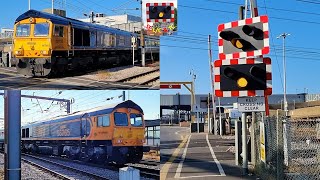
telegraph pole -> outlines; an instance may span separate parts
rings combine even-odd
[[[94,23],[94,15],[95,15],[93,11],[91,11],[90,14],[90,23]]]
[[[143,12],[142,11],[142,4],[143,4],[142,0],[140,1],[141,5],[141,25],[140,36],[141,52],[141,59],[142,67],[146,66],[145,65],[145,49],[144,45],[145,47],[144,32],[143,25],[142,16]]]
[[[282,38],[283,38],[283,69],[284,77],[283,75],[284,89],[284,107],[285,115],[288,116],[288,105],[286,95],[286,67],[285,52],[285,41],[286,37],[290,35],[291,34],[285,33],[282,34],[277,37],[277,39]]]
[[[212,57],[211,40],[211,35],[209,35],[208,37],[208,41],[209,57],[209,61],[210,75],[210,79],[212,84],[211,88],[212,94],[212,100],[213,116],[213,120],[210,120],[210,117],[208,112],[208,115],[209,132],[210,133],[212,133],[212,131],[215,127],[216,128],[216,123],[214,123],[216,119],[215,106],[215,100],[214,87],[213,74]],[[214,132],[215,136],[217,131],[217,130],[215,129]],[[209,113],[210,108],[211,107],[209,106],[208,110]],[[215,124],[213,129],[212,125]],[[210,106],[210,103],[208,100],[208,102]],[[210,96],[210,93],[209,94]]]

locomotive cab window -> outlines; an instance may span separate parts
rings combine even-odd
[[[29,128],[26,128],[26,136],[24,137],[29,138]]]
[[[19,37],[28,37],[30,34],[30,24],[19,24],[21,25],[17,25],[16,28],[16,36]]]
[[[109,115],[105,115],[103,116],[99,116],[98,119],[98,127],[105,127],[110,126],[110,119]]]
[[[116,126],[128,126],[128,118],[126,113],[115,112],[114,115],[114,121]]]
[[[64,31],[63,27],[64,29],[64,27],[59,25],[55,25],[54,28],[54,36],[59,37],[63,37]]]
[[[49,23],[37,23],[39,24],[35,24],[34,27],[34,36],[48,36],[49,30]]]
[[[143,126],[142,115],[140,114],[130,114],[130,119],[131,125],[137,127],[141,127]]]
[[[26,130],[24,129],[22,129],[22,138],[25,138],[26,136]]]

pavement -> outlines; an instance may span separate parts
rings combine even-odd
[[[28,77],[21,75],[17,73],[15,67],[0,67],[0,89],[68,89],[72,90],[85,89],[160,89],[156,86],[141,85],[138,83],[127,83],[119,82],[99,81],[80,76],[57,78],[38,78]]]
[[[206,133],[189,133],[189,128],[174,126],[161,126],[161,143],[160,147],[161,159],[161,179],[168,179],[170,180],[175,179],[210,180],[208,179],[227,180],[250,179],[257,179],[253,176],[242,176],[242,168],[235,165],[235,158],[233,153],[229,152],[229,150],[234,144],[234,138],[229,136],[226,138],[221,138],[220,136],[210,135]]]

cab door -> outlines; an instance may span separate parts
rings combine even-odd
[[[91,118],[88,113],[86,113],[82,115],[80,119],[80,126],[81,126],[80,130],[80,134],[81,140],[87,140],[89,135],[90,135],[91,125]]]
[[[53,37],[52,48],[55,50],[64,50],[68,49],[68,37],[67,39],[68,34],[67,27],[62,25],[57,24],[53,24]]]

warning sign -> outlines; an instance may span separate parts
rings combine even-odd
[[[263,97],[239,97],[238,100],[238,110],[241,112],[260,112],[265,111],[265,98]]]

